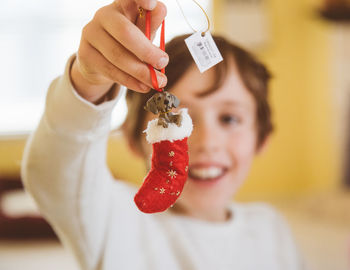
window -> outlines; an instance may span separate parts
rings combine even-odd
[[[91,0],[77,0],[73,1],[63,0],[38,0],[34,1],[4,0],[0,12],[0,57],[1,61],[0,70],[1,77],[0,100],[0,135],[6,135],[27,133],[35,128],[42,114],[44,107],[46,92],[51,81],[62,73],[68,57],[76,51],[78,47],[83,26],[90,20],[97,9],[111,2],[104,0],[95,1]],[[175,0],[162,1],[167,5],[168,13],[166,20],[166,40],[180,33],[190,33],[191,29],[187,25]],[[206,25],[205,18],[194,2],[186,0],[179,0],[187,18],[194,27],[198,29]],[[120,102],[113,113],[112,126],[114,128],[121,124],[126,114],[126,107],[125,102]],[[210,0],[203,0],[198,2],[210,13]],[[155,43],[159,45],[159,35],[155,38]]]

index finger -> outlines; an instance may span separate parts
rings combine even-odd
[[[100,22],[103,28],[116,40],[120,43],[127,49],[135,55],[142,61],[150,64],[158,69],[165,67],[169,60],[168,55],[163,51],[152,43],[139,28],[120,13],[110,9],[105,11],[109,13],[107,17],[107,13]]]

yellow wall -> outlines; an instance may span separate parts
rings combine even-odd
[[[19,176],[20,172],[20,163],[25,142],[23,138],[17,138],[19,139],[12,138],[14,139],[6,139],[0,140],[0,177],[5,176],[10,177],[15,176]]]
[[[138,157],[131,152],[128,147],[125,139],[120,133],[114,132],[112,136],[111,134],[108,144],[108,151],[107,156],[108,164],[115,178],[120,179],[124,179],[130,182],[137,184],[141,184],[146,172],[144,160]]]
[[[261,156],[257,158],[250,176],[237,197],[242,200],[257,199],[268,199],[282,197],[289,197],[309,192],[335,188],[339,183],[339,157],[333,131],[333,120],[335,116],[332,106],[332,96],[330,85],[330,57],[329,38],[331,30],[327,24],[317,19],[314,12],[317,6],[314,0],[269,0],[267,8],[270,20],[270,39],[267,47],[258,54],[267,64],[274,74],[272,85],[271,99],[276,127],[276,131],[271,140],[270,148]],[[144,166],[141,160],[137,160],[128,152],[124,141],[117,136],[112,136],[109,142],[108,163],[116,177],[137,183],[141,182],[145,172]],[[23,147],[23,140],[17,141],[0,141],[0,174],[18,174],[20,160]],[[223,0],[214,0],[214,18],[216,30],[220,32],[225,31],[220,20],[220,15],[225,9]]]

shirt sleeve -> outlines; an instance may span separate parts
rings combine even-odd
[[[111,200],[111,191],[114,180],[106,164],[106,151],[112,110],[122,94],[122,91],[111,100],[96,106],[79,96],[72,86],[69,75],[71,64],[76,56],[72,56],[67,63],[64,74],[53,81],[48,89],[44,113],[35,131],[29,136],[25,148],[22,163],[21,173],[25,188],[32,196],[38,205],[40,211],[53,227],[65,246],[69,247],[77,258],[82,269],[96,269],[100,261],[105,242],[106,228],[110,214]]]

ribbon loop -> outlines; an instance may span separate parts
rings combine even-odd
[[[148,64],[149,69],[150,71],[152,83],[153,88],[161,93],[164,89],[159,88],[156,73],[152,65]],[[145,33],[146,31],[146,36],[150,41],[151,39],[151,31],[150,27],[151,23],[151,13],[148,9],[146,12],[146,26]],[[165,50],[165,23],[163,19],[162,23],[160,41],[160,50],[161,48],[164,52]],[[161,73],[165,74],[165,69],[164,67],[161,71]]]

